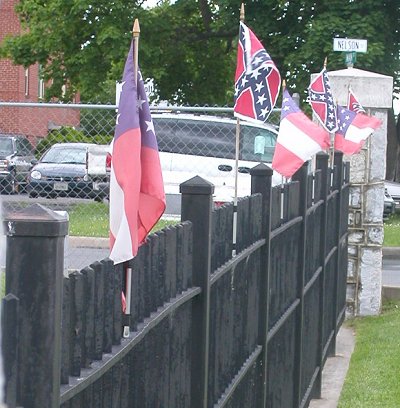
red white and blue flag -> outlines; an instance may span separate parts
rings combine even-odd
[[[328,75],[325,66],[323,69],[311,83],[308,89],[309,95],[309,101],[314,112],[321,124],[328,132],[332,133],[336,131],[338,127],[336,112],[336,108],[332,94]]]
[[[329,135],[324,129],[313,122],[303,113],[295,103],[287,90],[284,90],[283,95],[280,126],[272,163],[272,168],[289,179],[302,165],[306,161],[311,159],[313,155],[322,150],[327,150],[330,145],[330,140]]]
[[[361,150],[364,142],[373,132],[376,129],[381,125],[381,121],[377,118],[368,116],[361,113],[357,113],[338,105],[337,109],[337,113],[339,129],[337,131],[335,137],[335,149],[341,151],[345,154],[350,155],[357,153]]]
[[[255,35],[244,23],[240,22],[239,38],[237,60],[237,65],[235,77],[234,114],[237,117],[245,120],[259,122],[265,122],[270,114],[277,100],[279,94],[281,79],[280,74],[274,63],[269,55]]]
[[[116,264],[132,259],[137,253],[139,246],[164,212],[166,204],[157,142],[143,81],[139,71],[136,85],[134,78],[133,49],[133,41],[125,65],[114,138],[112,144],[112,152],[110,186],[110,257]]]
[[[348,92],[348,96],[347,109],[357,113],[363,113],[365,114],[366,112],[362,105],[359,102],[351,88],[349,86]]]

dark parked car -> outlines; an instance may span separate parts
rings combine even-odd
[[[5,192],[11,194],[21,191],[26,187],[28,173],[31,167],[31,161],[34,157],[32,146],[25,136],[18,135],[0,134],[0,178],[1,192]]]
[[[56,197],[61,196],[85,198],[92,198],[96,200],[102,200],[105,193],[96,188],[102,175],[98,175],[88,172],[88,164],[89,150],[92,148],[98,148],[98,145],[83,143],[60,143],[54,145],[48,150],[44,154],[39,162],[33,162],[34,166],[31,170],[29,176],[28,192],[31,197],[41,196],[48,197]],[[104,174],[105,172],[105,151],[104,156]]]
[[[393,199],[395,203],[395,207],[396,211],[400,211],[400,183],[391,181],[385,181],[385,188],[390,195]]]
[[[384,208],[383,217],[384,219],[388,219],[391,215],[395,213],[396,207],[395,201],[394,200],[390,194],[388,192],[386,188],[385,187],[384,200]]]

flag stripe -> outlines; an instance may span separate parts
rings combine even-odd
[[[355,143],[358,143],[366,139],[373,133],[374,129],[369,127],[362,128],[358,128],[358,127],[352,124],[348,127],[348,128],[346,132],[345,139]]]
[[[354,154],[359,153],[363,145],[364,141],[363,141],[356,143],[346,139],[340,134],[336,134],[335,139],[335,149],[336,149],[342,152],[347,155],[351,155]]]
[[[295,124],[292,123],[291,119],[286,119],[281,122],[279,132],[279,142],[284,148],[292,150],[290,151],[295,151],[297,156],[303,159],[303,161],[310,159],[311,155],[318,151],[322,150],[320,144],[316,142],[317,136],[315,130],[312,130],[314,136],[310,136],[310,134],[306,133],[301,129],[297,127],[297,123]]]
[[[274,157],[272,164],[272,168],[278,171],[282,175],[288,178],[292,177],[293,174],[301,167],[304,162],[303,158],[301,158],[295,154],[292,150],[288,149],[283,145],[278,142],[275,147]]]

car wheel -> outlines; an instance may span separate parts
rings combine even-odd
[[[38,196],[37,192],[33,191],[29,191],[28,194],[30,198],[34,198]]]

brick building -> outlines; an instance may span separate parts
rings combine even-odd
[[[79,110],[63,108],[17,107],[8,107],[0,106],[0,133],[26,134],[35,145],[38,138],[44,138],[48,133],[49,129],[62,125],[67,126],[79,126]],[[0,59],[0,102],[42,102],[44,97],[45,84],[40,78],[39,74],[40,68],[38,64],[33,65],[27,68],[15,65],[10,60]],[[21,26],[17,15],[14,9],[19,0],[2,0],[0,3],[0,44],[7,35],[18,34],[21,32]]]

